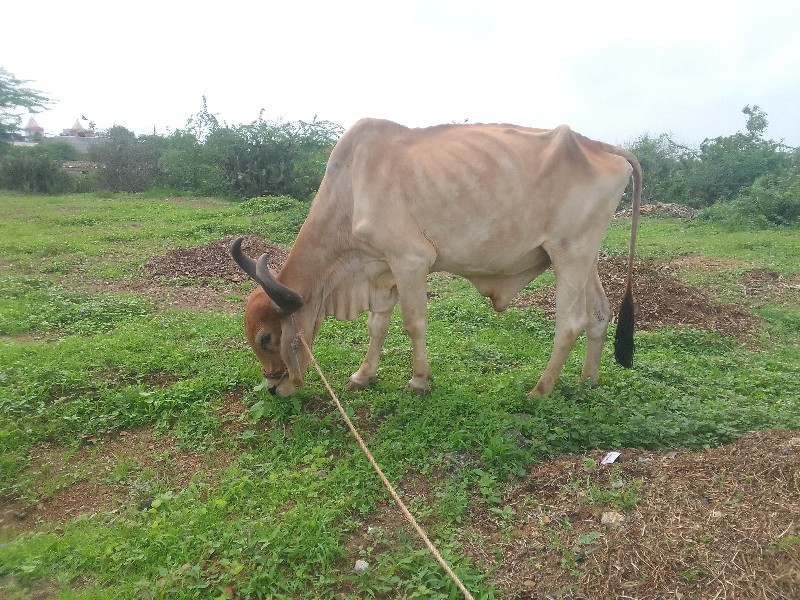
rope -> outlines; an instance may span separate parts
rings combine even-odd
[[[307,351],[311,361],[319,375],[325,387],[336,405],[339,412],[364,453],[408,522],[412,525],[432,555],[450,577],[467,600],[475,600],[430,540],[425,532],[408,509],[384,474],[349,418],[335,393],[329,384],[301,332],[297,336]]]

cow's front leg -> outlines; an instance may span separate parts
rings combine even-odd
[[[408,387],[416,394],[430,394],[432,377],[429,366],[426,341],[426,335],[428,322],[427,313],[427,264],[424,269],[397,269],[393,268],[401,307],[404,327],[411,341],[413,358],[412,377],[408,383]]]
[[[411,341],[413,358],[412,367],[412,377],[408,383],[409,388],[416,394],[430,394],[432,377],[429,366],[426,339],[427,325],[427,298],[424,291],[420,298],[409,298],[404,303],[402,292],[400,301],[402,310],[404,327]]]
[[[389,310],[379,311],[371,311],[368,318],[368,330],[370,339],[368,349],[360,368],[350,376],[346,388],[352,391],[365,389],[377,380],[377,370],[381,352],[390,324],[392,311],[390,306]]]

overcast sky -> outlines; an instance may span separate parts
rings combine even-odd
[[[185,2],[175,0],[119,2],[29,0],[2,7],[0,65],[57,101],[50,110],[34,116],[47,133],[58,133],[84,116],[102,130],[118,123],[140,134],[176,130],[201,109],[204,94],[210,111],[230,125],[253,122],[263,107],[265,119],[311,120],[315,115],[347,127],[363,116],[387,118],[414,127],[454,121],[507,122],[546,128],[565,123],[584,134],[613,143],[625,143],[642,134],[670,133],[679,142],[696,147],[703,139],[744,130],[743,106],[757,104],[769,115],[768,136],[800,147],[800,1],[776,0],[707,2],[703,0],[554,2],[490,0],[317,1],[313,0]]]

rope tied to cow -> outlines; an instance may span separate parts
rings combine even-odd
[[[387,478],[376,461],[345,411],[338,397],[328,382],[305,339],[302,332],[298,332],[297,337],[304,347],[308,354],[312,363],[350,431],[387,489],[403,515],[415,530],[431,554],[449,576],[467,600],[474,600],[473,597],[431,541],[424,530],[418,523]]]

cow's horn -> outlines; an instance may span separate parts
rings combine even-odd
[[[268,263],[268,256],[266,253],[261,255],[256,264],[256,280],[262,287],[267,294],[275,303],[281,311],[284,317],[293,313],[303,306],[303,298],[295,291],[285,286],[276,279],[271,272]]]
[[[303,304],[302,296],[279,282],[270,271],[268,263],[268,256],[265,252],[257,261],[245,254],[241,248],[243,237],[238,237],[233,242],[230,249],[231,256],[238,266],[262,287],[267,294],[276,304],[284,316],[291,314],[300,308]]]
[[[256,261],[243,252],[241,247],[244,237],[237,237],[232,243],[230,249],[230,254],[235,263],[249,276],[253,279],[257,281],[256,265]]]

